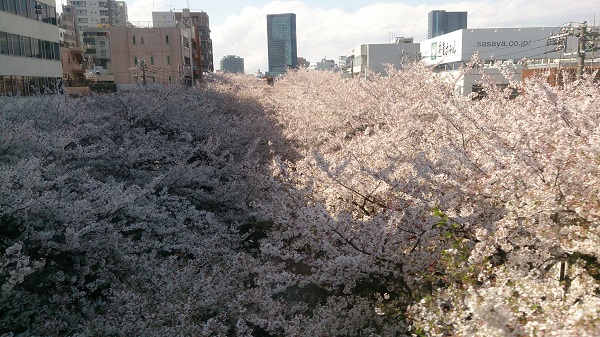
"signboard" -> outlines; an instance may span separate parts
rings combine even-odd
[[[556,51],[554,46],[548,43],[548,37],[558,34],[559,28],[535,27],[533,28],[506,28],[464,29],[426,40],[421,43],[422,60],[429,65],[457,62],[469,62],[474,54],[478,54],[479,59],[488,60],[519,60],[525,58],[560,58],[562,51]],[[567,48],[564,53],[572,52],[577,46],[574,41],[567,40]]]

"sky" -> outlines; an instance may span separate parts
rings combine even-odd
[[[215,70],[220,68],[219,62],[225,55],[235,55],[244,58],[245,73],[268,72],[266,14],[295,13],[297,24],[297,48],[299,57],[303,57],[313,64],[323,59],[338,60],[340,55],[350,55],[353,49],[362,44],[389,43],[395,36],[412,37],[416,43],[427,39],[427,15],[431,10],[468,11],[467,28],[531,27],[555,27],[570,22],[587,22],[600,24],[600,7],[597,0],[581,0],[565,4],[565,0],[498,0],[468,1],[412,0],[396,1],[350,0],[338,1],[326,0],[282,1],[202,0],[127,0],[129,20],[134,23],[138,21],[151,21],[151,11],[179,11],[183,8],[189,8],[193,11],[204,11],[209,15]]]

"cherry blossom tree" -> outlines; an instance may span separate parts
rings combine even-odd
[[[455,93],[453,82],[416,63],[382,77],[344,79],[332,72],[294,70],[271,85],[249,76],[225,74],[212,77],[196,89],[176,86],[72,99],[60,96],[40,97],[34,100],[3,99],[0,120],[0,333],[8,335],[48,335],[349,336],[598,335],[600,331],[599,292],[599,224],[600,88],[587,78],[556,89],[539,80],[513,84],[505,90],[486,82],[486,98],[465,97]]]

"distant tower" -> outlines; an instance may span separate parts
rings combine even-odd
[[[297,49],[296,26],[296,15],[292,13],[274,14],[267,15],[268,60],[269,75],[275,76],[286,72],[286,68],[297,68]]]
[[[444,10],[435,10],[428,13],[428,38],[431,38],[458,30],[467,28],[467,12],[447,12]]]

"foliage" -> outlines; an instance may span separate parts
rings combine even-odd
[[[453,86],[417,63],[400,71],[389,69],[387,77],[343,79],[333,72],[293,71],[270,86],[254,78],[238,75],[217,75],[198,88],[167,86],[155,92],[140,91],[73,99],[57,96],[30,100],[4,99],[0,119],[0,335],[70,335],[353,336],[600,335],[600,229],[600,124],[600,88],[586,79],[557,90],[538,80],[516,85],[522,93],[517,99],[491,85],[486,87],[487,97],[478,101],[455,94]]]

